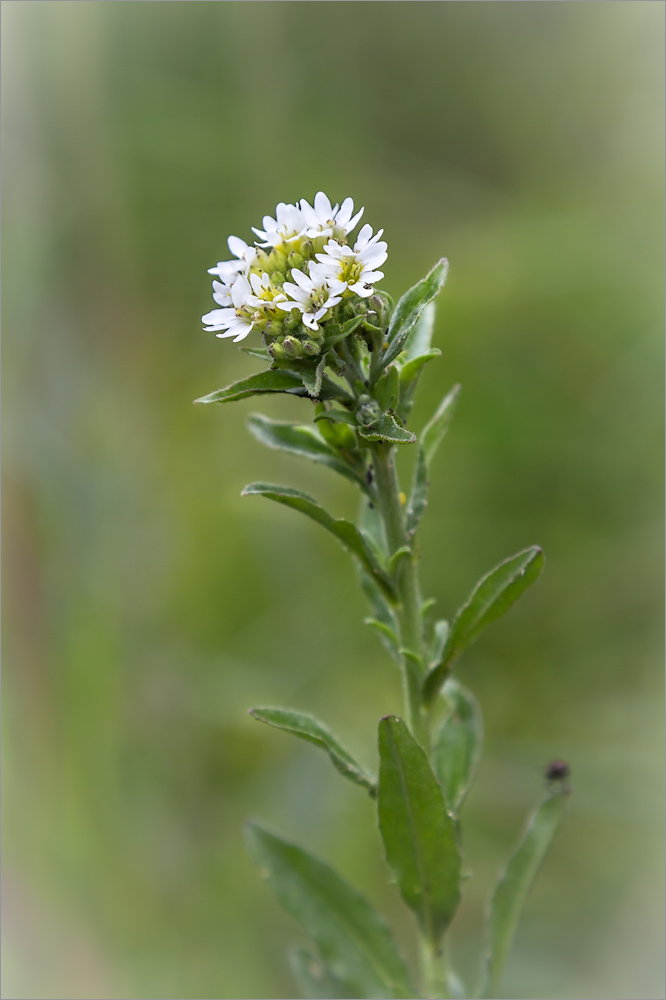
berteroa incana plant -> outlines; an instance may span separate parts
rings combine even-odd
[[[315,402],[312,424],[275,421],[259,413],[248,417],[249,431],[265,445],[323,464],[355,485],[361,499],[358,524],[333,516],[310,496],[290,487],[255,481],[243,490],[298,510],[328,530],[353,557],[371,613],[367,619],[402,674],[404,717],[389,715],[378,721],[379,774],[352,756],[325,724],[307,713],[283,707],[253,707],[254,718],[324,749],[337,771],[375,799],[386,861],[403,900],[415,916],[421,967],[411,971],[395,947],[388,925],[364,897],[324,862],[256,822],[248,825],[248,844],[261,874],[284,907],[313,939],[311,948],[294,950],[290,962],[305,998],[496,997],[522,905],[560,821],[569,789],[567,764],[559,760],[547,770],[548,792],[531,819],[490,900],[486,950],[478,987],[468,989],[454,972],[446,935],[460,900],[462,873],[461,810],[474,777],[483,737],[479,703],[453,672],[460,658],[488,625],[503,614],[540,575],[545,557],[534,544],[493,567],[478,583],[451,619],[430,620],[431,602],[422,598],[419,577],[418,528],[427,506],[430,466],[453,416],[461,387],[454,385],[418,434],[407,427],[422,368],[441,354],[431,346],[435,298],[445,282],[448,266],[444,258],[395,304],[387,293],[376,290],[388,245],[366,224],[351,238],[360,218],[350,198],[336,206],[320,191],[313,203],[278,204],[275,218],[266,216],[253,246],[234,236],[227,242],[235,258],[212,267],[215,309],[202,318],[208,330],[240,342],[255,330],[264,341],[242,349],[266,365],[261,371],[196,400],[200,403],[223,403],[269,393],[284,393]],[[411,487],[402,492],[394,455],[399,447],[417,450]]]

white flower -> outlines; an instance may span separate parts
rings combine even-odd
[[[244,275],[238,275],[230,289],[214,281],[214,299],[225,308],[213,310],[202,317],[206,332],[225,331],[216,333],[217,337],[224,338],[233,337],[235,342],[242,340],[249,334],[254,325],[254,321],[247,308],[251,304],[252,292],[250,284]]]
[[[383,230],[372,236],[372,228],[366,224],[361,229],[353,249],[346,245],[342,245],[331,239],[326,245],[323,253],[317,253],[316,257],[333,293],[339,296],[347,289],[362,297],[369,297],[373,291],[372,284],[384,277],[383,272],[374,270],[387,260],[386,242],[380,240]]]
[[[268,306],[275,306],[287,299],[287,295],[277,287],[273,285],[267,272],[263,272],[260,277],[258,273],[252,273],[249,278],[253,294],[249,296],[248,304],[258,308],[262,308]]]
[[[231,285],[239,273],[246,273],[256,260],[257,250],[238,237],[230,236],[227,241],[230,251],[239,259],[219,262],[214,268],[208,269],[208,273],[218,275],[222,281]]]
[[[334,306],[340,302],[340,296],[332,294],[323,269],[312,261],[309,266],[310,276],[306,275],[298,269],[292,269],[291,275],[296,283],[285,282],[283,287],[293,301],[279,304],[279,308],[286,311],[297,308],[301,311],[304,325],[314,331],[319,330],[318,321]]]
[[[253,227],[253,231],[265,242],[258,244],[264,247],[273,247],[285,243],[291,242],[301,237],[305,229],[305,222],[300,208],[296,205],[279,203],[276,208],[276,218],[265,216],[263,220],[264,231]]]
[[[354,206],[352,198],[346,198],[339,208],[337,204],[332,207],[329,198],[322,192],[318,192],[314,200],[314,208],[303,198],[300,203],[302,214],[307,226],[304,234],[310,238],[330,236],[343,240],[349,232],[353,230],[363,214],[363,208],[352,218]]]

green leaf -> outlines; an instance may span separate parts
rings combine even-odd
[[[450,705],[450,712],[441,725],[435,738],[434,755],[434,766],[449,810],[457,816],[473,780],[480,755],[483,736],[481,712],[478,703],[471,692],[453,678],[449,678],[444,687],[444,693]]]
[[[376,384],[375,389],[375,398],[383,411],[392,410],[398,403],[400,376],[396,365],[391,365],[380,378]]]
[[[384,921],[364,898],[327,865],[300,848],[281,839],[255,823],[248,825],[248,839],[250,850],[261,875],[265,878],[282,905],[313,939],[324,963],[354,998],[405,998],[413,996],[406,967],[399,955],[389,930]]]
[[[539,578],[545,560],[542,550],[537,546],[531,546],[499,564],[479,581],[467,601],[458,612],[452,626],[440,663],[432,669],[425,681],[424,694],[427,702],[433,700],[450,667],[461,654],[480,634],[488,625],[505,613],[525,590]]]
[[[377,783],[375,777],[364,767],[356,761],[324,724],[311,715],[290,709],[275,707],[258,707],[250,710],[250,714],[259,721],[293,734],[324,749],[328,754],[333,764],[342,775],[365,788],[375,797],[377,792]]]
[[[426,464],[428,468],[451,422],[458,402],[461,386],[456,383],[444,398],[428,423],[424,426],[419,437],[420,444],[423,451]]]
[[[430,767],[425,753],[416,742],[403,721],[395,716],[389,716],[381,720],[379,728],[380,767],[379,784],[379,821],[388,863],[395,875],[404,901],[413,910],[427,939],[437,948],[443,933],[453,916],[459,901],[460,858],[454,821],[447,812],[441,789]]]
[[[357,427],[357,421],[355,416],[351,412],[340,410],[326,410],[316,415],[313,422],[325,421],[346,423],[355,428]]]
[[[411,556],[412,552],[411,548],[409,546],[405,545],[396,550],[391,556],[388,563],[388,570],[391,576],[394,576],[400,564],[405,557]]]
[[[270,448],[282,450],[323,464],[349,479],[366,491],[367,487],[361,462],[356,467],[344,459],[337,450],[327,443],[314,427],[287,422],[275,421],[261,414],[251,414],[247,420],[247,426],[255,438]]]
[[[460,392],[460,385],[456,384],[444,398],[431,418],[421,431],[412,487],[406,514],[406,529],[408,536],[413,535],[417,529],[427,505],[427,496],[429,485],[429,468],[436,451],[446,432],[454,414]]]
[[[566,806],[567,793],[563,791],[548,798],[538,809],[531,819],[523,839],[508,865],[497,886],[491,905],[489,921],[489,949],[487,959],[487,973],[486,988],[481,995],[485,997],[497,997],[504,968],[523,905],[560,823]]]
[[[402,366],[399,377],[401,389],[403,389],[412,383],[420,371],[423,365],[433,359],[441,356],[441,350],[437,349],[433,349],[408,361]]]
[[[326,332],[325,345],[327,350],[350,335],[364,320],[364,315],[360,315],[345,322],[341,327],[336,324],[329,324],[324,328]]]
[[[402,657],[400,651],[400,642],[398,637],[393,628],[385,622],[375,618],[367,617],[362,622],[374,629],[379,635],[392,657],[398,664],[402,664]]]
[[[358,559],[361,564],[383,590],[392,597],[395,592],[394,585],[378,563],[372,550],[360,531],[351,523],[343,519],[335,519],[310,496],[292,488],[258,482],[250,484],[243,489],[241,495],[261,495],[287,506],[300,511],[320,524],[333,534],[348,551]]]
[[[450,629],[449,621],[442,619],[434,623],[433,632],[431,652],[430,668],[437,665],[441,660]]]
[[[273,359],[269,351],[265,348],[241,347],[241,351],[249,355],[270,363],[274,360]]]
[[[210,403],[234,401],[257,394],[273,392],[294,392],[302,389],[301,378],[292,371],[281,369],[270,369],[255,374],[226,386],[196,400],[195,403]]]
[[[435,304],[432,300],[423,309],[420,316],[409,335],[405,344],[406,357],[408,362],[430,351],[435,318]]]
[[[401,444],[412,443],[417,441],[416,435],[399,425],[389,413],[385,413],[368,425],[358,425],[357,430],[358,435],[367,441],[384,441]]]
[[[402,350],[410,332],[420,317],[425,307],[439,292],[445,281],[448,269],[448,262],[443,258],[426,276],[401,297],[397,304],[392,316],[387,336],[388,345],[381,359],[380,365],[383,369],[394,360]]]
[[[305,949],[292,949],[289,956],[291,969],[305,1000],[352,1000],[352,995],[324,964],[319,957]]]
[[[326,355],[324,354],[315,366],[299,365],[298,372],[305,387],[309,395],[314,398],[318,398],[321,394],[324,371],[326,364]]]

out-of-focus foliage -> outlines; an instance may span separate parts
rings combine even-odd
[[[241,821],[254,811],[346,873],[389,918],[403,951],[410,936],[379,854],[371,800],[334,772],[324,755],[248,718],[250,705],[282,703],[320,713],[354,754],[376,766],[376,719],[400,708],[398,676],[374,634],[361,624],[359,589],[347,559],[326,534],[289,510],[238,495],[250,479],[291,483],[353,520],[355,490],[323,469],[263,448],[245,430],[245,415],[260,408],[275,419],[310,419],[309,401],[267,398],[224,407],[193,407],[191,399],[256,371],[257,361],[200,330],[199,316],[211,307],[207,268],[226,255],[226,234],[243,236],[277,203],[325,191],[338,200],[350,194],[390,241],[384,286],[396,299],[444,253],[452,266],[438,309],[433,343],[444,355],[427,366],[413,422],[418,429],[454,381],[464,385],[457,417],[437,458],[422,534],[425,578],[439,617],[449,617],[487,567],[532,543],[542,545],[548,559],[541,583],[467,652],[462,678],[484,706],[487,747],[463,816],[471,877],[453,927],[469,973],[475,968],[483,902],[543,780],[539,768],[555,755],[571,762],[575,792],[568,817],[526,910],[506,972],[505,992],[513,997],[650,998],[661,995],[663,762],[661,676],[662,4],[647,2],[547,3],[7,2],[3,3],[5,442],[5,994],[17,997],[291,997],[295,990],[283,952],[299,936],[254,872],[242,843]]]

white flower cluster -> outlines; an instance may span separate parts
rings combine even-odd
[[[387,243],[381,240],[383,229],[374,235],[369,224],[362,227],[352,248],[347,239],[363,215],[363,209],[355,214],[351,197],[333,206],[325,194],[319,191],[312,206],[304,199],[298,204],[278,204],[275,217],[264,216],[262,229],[252,228],[259,239],[252,246],[237,237],[229,237],[228,244],[234,260],[220,262],[208,271],[220,280],[213,280],[213,298],[219,307],[201,317],[206,330],[241,342],[253,328],[262,332],[274,356],[283,356],[281,345],[287,335],[292,343],[300,334],[305,355],[320,353],[316,343],[323,337],[319,325],[329,320],[335,307],[355,296],[366,298],[373,293],[373,285],[384,276],[378,269],[387,258]]]

